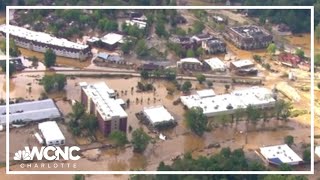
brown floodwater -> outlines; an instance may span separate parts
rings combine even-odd
[[[226,41],[228,52],[235,56],[239,59],[252,59],[253,55],[259,55],[263,57],[264,55],[265,57],[267,53],[266,49],[252,50],[249,51],[245,50],[239,49],[230,42],[228,41]]]
[[[303,34],[297,34],[288,36],[284,36],[286,40],[288,40],[291,45],[299,47],[303,49],[305,53],[306,56],[310,57],[310,49],[311,35],[306,33],[301,33]]]
[[[155,170],[161,161],[171,164],[171,159],[186,152],[191,152],[196,157],[202,155],[210,155],[219,152],[221,149],[206,148],[209,144],[220,143],[222,147],[230,147],[234,149],[243,147],[248,154],[253,154],[252,150],[264,145],[282,144],[284,136],[289,135],[294,135],[296,144],[304,142],[308,143],[309,139],[310,129],[308,125],[303,125],[293,119],[285,123],[274,120],[267,122],[249,126],[249,132],[247,136],[247,144],[245,133],[246,129],[245,123],[240,122],[236,125],[231,126],[227,124],[214,129],[210,132],[206,132],[202,138],[195,135],[187,128],[184,119],[184,115],[185,111],[182,105],[173,105],[173,100],[175,100],[181,95],[179,91],[175,91],[173,95],[168,95],[166,89],[174,88],[173,84],[163,80],[148,80],[156,87],[156,92],[136,92],[135,88],[140,78],[118,79],[120,78],[77,78],[73,79],[68,79],[64,92],[48,94],[57,101],[57,105],[64,115],[71,111],[71,104],[62,100],[63,96],[71,100],[80,100],[80,88],[77,83],[84,81],[90,83],[104,81],[110,87],[118,91],[120,98],[125,100],[130,99],[130,106],[125,110],[128,114],[128,125],[135,129],[141,127],[153,137],[156,138],[156,135],[149,131],[144,125],[140,124],[135,114],[147,106],[164,105],[177,120],[179,124],[174,128],[161,132],[169,138],[165,141],[157,140],[154,144],[150,144],[143,154],[132,153],[132,148],[121,149],[103,150],[99,161],[90,161],[84,158],[79,161],[77,168],[80,170],[127,170],[138,169]],[[12,82],[15,86],[10,93],[11,98],[24,97],[28,99],[38,99],[43,89],[34,78],[41,78],[44,74],[36,76],[26,73],[16,75]],[[218,94],[225,93],[224,83],[214,83],[214,91]],[[105,139],[100,136],[98,142],[110,143],[109,139]],[[28,93],[27,89],[28,83],[32,83],[32,92]],[[199,89],[205,87],[199,85],[194,81],[192,86]],[[239,89],[244,88],[244,85],[237,85],[232,88]],[[131,133],[128,133],[128,139],[131,140]],[[87,143],[83,138],[81,144]],[[131,93],[131,87],[135,90]],[[273,127],[283,127],[278,129]],[[19,169],[17,166],[12,168]]]
[[[90,65],[91,63],[91,61],[89,59],[85,61],[81,61],[77,59],[68,58],[59,56],[57,56],[56,63],[57,64],[63,66],[73,67],[78,68],[84,68]],[[36,56],[42,63],[44,59],[44,54],[39,52],[32,51],[24,48],[19,48],[19,49],[23,55],[23,56],[28,57]]]

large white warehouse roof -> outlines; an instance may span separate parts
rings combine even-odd
[[[52,99],[46,99],[44,100],[43,100],[27,102],[12,104],[11,103],[9,108],[10,110],[9,120],[11,124],[14,120],[30,121],[37,121],[45,119],[50,119],[62,117],[58,109]],[[4,105],[0,106],[0,124],[5,124],[6,122],[6,107],[7,106]]]

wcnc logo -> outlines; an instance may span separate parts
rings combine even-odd
[[[24,160],[22,161],[35,160],[42,160],[44,159],[49,161],[58,160],[61,158],[64,160],[79,160],[80,158],[79,153],[74,153],[80,151],[80,148],[76,146],[68,147],[64,147],[64,149],[57,147],[53,146],[49,146],[45,147],[43,146],[39,149],[38,147],[34,147],[30,150],[29,146],[24,148],[26,149],[17,151],[14,156],[13,159],[19,161]]]

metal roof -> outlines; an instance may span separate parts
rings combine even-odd
[[[48,122],[43,122],[38,124],[38,128],[39,128],[43,136],[46,141],[47,142],[61,140],[65,140],[65,138],[59,127],[55,121],[46,121]]]
[[[153,124],[155,124],[168,121],[174,121],[174,117],[170,114],[164,106],[154,106],[152,107],[144,108],[143,112],[147,117],[149,121]]]
[[[19,103],[14,104],[10,104],[9,109],[10,107],[10,112],[9,119],[10,123],[11,123],[16,120],[31,121],[37,121],[45,119],[49,119],[61,117],[61,115],[58,109],[52,99],[46,99],[44,100],[34,101]],[[0,124],[5,124],[6,122],[6,107],[7,106],[4,105],[0,106]]]
[[[286,144],[282,144],[284,145],[279,145],[263,147],[260,148],[260,153],[267,159],[273,163],[278,164],[284,163],[289,164],[295,164],[302,161],[302,159]]]
[[[29,30],[25,28],[20,27],[11,25],[10,24],[8,28],[5,24],[0,26],[0,31],[6,33],[8,30],[11,35],[12,35],[25,39],[32,41],[48,44],[61,47],[71,48],[81,50],[85,49],[89,46],[70,41],[66,39],[54,37],[49,34],[42,32],[38,32]]]

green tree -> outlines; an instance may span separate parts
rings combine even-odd
[[[236,122],[240,121],[241,117],[242,119],[245,114],[246,113],[244,109],[240,108],[236,108],[235,112],[233,116],[235,118]]]
[[[320,54],[316,54],[314,58],[315,59],[314,62],[315,66],[320,66]]]
[[[142,39],[138,41],[136,45],[135,51],[139,58],[140,57],[144,57],[148,55],[148,48],[146,44],[145,40]]]
[[[70,115],[73,119],[77,120],[81,118],[80,117],[84,115],[85,111],[85,107],[80,102],[76,101],[74,105],[72,107],[72,113]]]
[[[94,136],[94,134],[96,130],[98,127],[98,123],[97,119],[94,115],[85,113],[81,116],[80,121],[80,128],[83,129],[87,129],[89,137],[90,136]]]
[[[140,153],[144,151],[148,145],[151,139],[144,131],[142,128],[141,128],[134,130],[132,134],[132,143],[134,152],[140,152]]]
[[[77,174],[73,175],[73,180],[85,180],[85,176],[80,174]]]
[[[202,32],[205,27],[204,23],[201,21],[195,21],[192,26],[193,28],[193,33],[196,34],[202,33]]]
[[[39,62],[39,60],[36,56],[32,56],[30,59],[31,63],[32,61],[32,66],[37,67]]]
[[[0,49],[4,54],[6,51],[6,41],[4,40],[0,40]]]
[[[46,75],[42,78],[41,82],[44,88],[45,92],[49,92],[53,90],[55,85],[55,83],[54,79],[52,75]]]
[[[303,160],[306,162],[310,162],[311,160],[311,151],[309,146],[308,148],[306,148],[303,152]]]
[[[203,114],[203,110],[199,107],[195,107],[197,108],[192,108],[187,111],[186,116],[185,114],[187,124],[190,129],[196,134],[200,136],[202,136],[205,131],[206,130],[208,121],[206,116]]]
[[[187,52],[186,56],[189,57],[195,57],[195,54],[193,49],[188,49]]]
[[[164,23],[160,22],[158,24],[157,22],[155,29],[155,33],[160,37],[167,37],[168,35],[167,31],[166,31]]]
[[[292,108],[292,106],[290,102],[285,102],[285,101],[281,99],[276,101],[274,109],[276,117],[279,121],[279,119],[287,120],[287,119],[290,115],[290,111]]]
[[[186,93],[187,92],[189,92],[191,87],[192,87],[192,85],[190,81],[185,81],[182,86],[181,89],[182,91]]]
[[[206,77],[202,74],[197,74],[197,75],[196,77],[198,81],[201,85],[206,79]]]
[[[143,79],[148,79],[149,77],[149,72],[145,70],[142,70],[140,74]]]
[[[251,122],[256,123],[259,119],[261,117],[261,113],[260,109],[257,108],[251,105],[248,105],[246,109],[246,110],[248,121],[253,121]]]
[[[290,135],[286,136],[284,139],[284,143],[288,145],[289,146],[291,146],[294,142],[294,137]]]
[[[203,48],[202,47],[198,47],[196,50],[196,55],[197,57],[201,57],[205,52]]]
[[[55,74],[54,77],[55,83],[56,81],[58,91],[59,91],[63,90],[66,84],[66,76],[63,74]]]
[[[52,75],[46,75],[42,78],[41,82],[46,92],[50,92],[51,91],[56,90],[60,91],[63,90],[66,84],[66,76],[62,74],[54,74]]]
[[[121,131],[113,131],[109,136],[109,138],[113,141],[114,141],[117,146],[123,146],[128,142],[127,138],[126,133],[125,133]]]
[[[12,57],[16,57],[21,55],[21,53],[17,46],[16,45],[15,41],[11,39],[10,38],[9,45],[9,55]]]
[[[44,64],[47,68],[51,68],[50,67],[55,65],[56,61],[56,56],[55,52],[51,49],[47,49],[44,55]]]
[[[261,63],[262,63],[262,59],[260,55],[253,55],[253,58],[256,62]]]
[[[320,39],[320,24],[318,24],[315,29],[315,37],[317,41],[318,43]]]
[[[124,42],[121,46],[121,50],[122,50],[124,54],[129,54],[132,48],[133,43],[131,43],[133,42],[128,40]]]
[[[267,52],[272,55],[274,55],[276,51],[276,45],[274,43],[270,43],[267,48]]]
[[[291,166],[285,163],[281,163],[283,164],[280,164],[279,169],[279,171],[292,171],[293,170]]]
[[[166,79],[170,81],[172,81],[176,80],[176,71],[175,71],[171,69],[165,69],[165,70],[164,74]]]
[[[301,58],[304,58],[305,53],[304,52],[302,49],[296,49],[295,54]]]
[[[15,64],[9,63],[9,77],[12,77],[13,74],[16,70],[14,65]],[[6,61],[2,61],[4,62],[1,62],[1,66],[2,72],[6,73]]]

